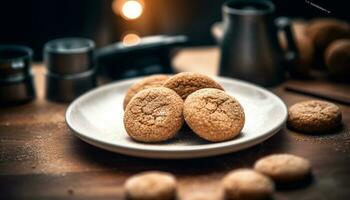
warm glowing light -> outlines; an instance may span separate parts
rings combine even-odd
[[[126,34],[123,38],[122,40],[123,44],[123,45],[128,46],[137,45],[140,41],[141,40],[139,36],[137,34],[133,33],[128,33],[130,34]]]
[[[134,0],[128,0],[123,3],[121,11],[122,15],[122,16],[128,19],[136,19],[141,16],[142,12],[143,12],[143,8],[142,4],[138,1]]]

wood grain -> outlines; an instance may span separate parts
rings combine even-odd
[[[183,199],[194,192],[204,193],[212,200],[218,199],[223,195],[220,186],[220,180],[228,171],[241,167],[251,167],[258,158],[273,153],[291,153],[305,157],[313,163],[313,176],[312,181],[299,188],[287,188],[279,189],[276,193],[274,199],[306,199],[348,199],[350,195],[349,187],[350,183],[350,106],[339,104],[343,113],[343,128],[336,133],[327,135],[306,135],[284,129],[267,141],[246,150],[221,156],[189,160],[162,160],[135,158],[109,152],[96,148],[81,141],[73,136],[64,121],[64,115],[67,104],[60,104],[47,101],[43,98],[43,78],[44,70],[42,66],[34,68],[38,97],[35,101],[15,107],[0,108],[0,199],[124,199],[123,184],[128,177],[138,172],[149,170],[164,170],[175,174],[179,181],[179,199]],[[284,90],[284,83],[278,87],[271,89],[289,106],[297,102],[314,98]],[[195,66],[195,60],[188,60],[189,64]],[[191,55],[181,54],[187,58]],[[211,63],[215,61],[214,54]],[[187,54],[191,54],[191,51],[187,50]],[[206,56],[213,55],[207,52]]]

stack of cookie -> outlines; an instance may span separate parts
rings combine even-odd
[[[225,92],[222,86],[208,76],[196,73],[188,72],[182,72],[171,77],[166,75],[154,75],[146,78],[130,87],[124,99],[124,125],[129,136],[135,140],[148,143],[153,142],[161,142],[173,138],[183,125],[185,121],[190,128],[200,137],[208,141],[215,142],[225,141],[235,138],[241,131],[244,125],[245,119],[244,110],[240,104],[236,99]]]
[[[348,53],[350,49],[350,23],[334,18],[315,18],[310,21],[298,20],[294,20],[292,25],[293,33],[298,52],[298,57],[293,68],[291,68],[290,75],[296,77],[305,77],[312,76],[311,69],[312,67],[322,69],[326,69],[329,73],[330,77],[338,81],[349,82],[350,70],[348,70],[350,59],[350,54]],[[288,45],[286,39],[280,31],[279,40],[282,48],[286,51],[288,50]]]

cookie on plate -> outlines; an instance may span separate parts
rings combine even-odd
[[[224,177],[222,183],[224,189],[225,195],[227,199],[238,200],[256,200],[267,199],[271,197],[274,191],[274,184],[272,180],[268,177],[260,173],[250,169],[239,169],[231,172]]]
[[[196,91],[188,96],[184,103],[184,107],[183,112],[185,121],[194,132],[203,139],[213,142],[218,142],[232,139],[238,135],[244,126],[245,117],[243,108],[237,100],[222,90],[210,88],[204,88]]]
[[[126,194],[129,199],[136,200],[171,200],[175,198],[176,192],[176,180],[174,176],[168,173],[164,172],[154,171],[145,172],[135,175],[131,177],[126,181],[125,186]]]
[[[289,108],[288,115],[287,125],[291,128],[298,131],[309,133],[321,133],[333,131],[335,129],[339,126],[341,122],[342,116],[341,112],[338,106],[332,103],[324,101],[314,100],[306,101],[297,103],[293,105]]]
[[[159,142],[167,140],[174,137],[183,124],[183,116],[182,112],[183,108],[183,100],[177,93],[170,89],[163,87],[157,87],[153,88],[149,88],[141,91],[134,96],[127,106],[124,115],[124,125],[127,132],[130,137],[137,141],[146,142]]]
[[[128,90],[126,94],[124,99],[123,106],[124,110],[134,95],[135,95],[141,90],[153,87],[158,87],[162,86],[167,79],[169,79],[170,76],[161,74],[155,74],[157,75],[152,75],[145,78],[131,86]]]
[[[284,183],[297,181],[307,177],[311,172],[311,165],[309,161],[304,158],[297,156],[289,154],[274,154],[262,158],[257,161],[254,166],[255,170],[266,175],[270,177],[277,182]]]
[[[188,95],[189,95],[197,90],[205,88],[214,88],[222,90],[224,90],[220,84],[219,84],[211,78],[205,75],[197,73],[191,72],[183,72],[175,75],[170,78],[165,82],[163,86],[169,88],[173,90],[177,93],[184,99],[186,99]]]

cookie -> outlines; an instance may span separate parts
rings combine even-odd
[[[135,94],[144,89],[145,89],[153,87],[159,87],[163,85],[163,83],[171,76],[160,74],[156,74],[158,75],[153,75],[145,78],[131,86],[128,90],[125,96],[123,104],[124,111],[127,105]]]
[[[273,154],[275,155],[270,155],[262,158],[257,161],[254,166],[255,170],[266,175],[270,177],[277,182],[284,182],[282,183],[290,182],[294,182],[302,179],[306,177],[310,174],[311,170],[311,165],[309,161],[301,157],[289,154]]]
[[[191,72],[184,72],[175,75],[167,80],[164,84],[163,86],[169,88],[173,90],[177,93],[184,99],[186,99],[188,95],[196,91],[197,90],[205,88],[216,88],[222,90],[224,90],[221,85],[209,77],[205,75],[197,73]]]
[[[345,21],[340,20],[332,18],[317,18],[310,21],[307,26],[305,30],[307,35],[315,46],[314,56],[315,56],[313,64],[313,68],[325,69],[326,65],[324,61],[324,53],[327,47],[334,41],[340,39],[346,38],[350,38],[350,28],[349,24]]]
[[[349,82],[350,72],[350,65],[349,67],[350,59],[350,39],[341,39],[335,41],[329,45],[326,50],[325,55],[325,61],[331,76],[335,79],[340,81]]]
[[[245,119],[244,110],[238,101],[223,91],[218,89],[208,88],[204,88],[196,91],[188,96],[184,103],[183,113],[186,122],[189,126],[197,135],[206,140],[213,142],[218,142],[232,139],[238,135],[244,126]]]
[[[341,111],[340,111],[339,107],[332,103],[324,101],[315,100],[305,101],[297,103],[293,105],[289,108],[287,126],[295,130],[307,133],[321,133],[333,131],[335,129],[340,125],[342,117]]]
[[[274,191],[274,184],[270,178],[260,173],[250,169],[239,169],[231,172],[224,177],[222,183],[224,189],[225,195],[227,199],[238,200],[254,200],[267,199],[271,197]]]
[[[330,18],[317,18],[319,19],[312,20],[306,28],[306,33],[316,46],[316,48],[317,48],[323,52],[327,47],[330,43],[338,39],[345,38],[350,38],[350,26],[347,22],[336,19]]]
[[[125,186],[126,194],[129,199],[138,200],[170,200],[174,199],[176,192],[176,180],[174,176],[168,173],[155,171],[151,171],[149,172],[145,172],[135,175],[131,177],[126,181]]]
[[[124,113],[124,125],[126,130],[130,137],[137,141],[146,142],[159,142],[167,140],[175,136],[175,135],[181,127],[184,121],[182,113],[183,107],[183,101],[177,93],[170,89],[163,87],[156,87],[154,88],[149,88],[141,91],[134,96],[128,104]]]

